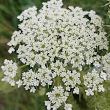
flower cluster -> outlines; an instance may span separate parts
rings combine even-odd
[[[18,26],[20,31],[15,31],[12,36],[11,41],[7,44],[10,46],[9,53],[16,52],[17,54],[17,58],[19,59],[20,63],[19,67],[17,67],[17,64],[12,61],[7,60],[3,63],[6,65],[2,67],[5,77],[1,80],[9,82],[13,87],[16,83],[19,87],[23,85],[26,90],[30,90],[30,92],[35,92],[38,86],[54,85],[53,91],[47,93],[49,101],[44,102],[48,110],[52,109],[54,110],[58,109],[63,104],[65,110],[72,110],[72,105],[68,103],[68,97],[71,90],[73,94],[80,94],[80,88],[86,88],[85,92],[87,96],[94,95],[94,91],[100,92],[105,90],[103,86],[103,82],[108,79],[109,75],[110,67],[110,53],[102,55],[101,52],[103,51],[108,52],[108,42],[106,37],[106,33],[103,28],[103,22],[100,16],[96,15],[96,14],[93,10],[89,11],[83,11],[82,8],[69,6],[68,9],[62,8],[63,5],[62,0],[51,0],[46,3],[43,3],[43,7],[37,13],[37,8],[34,6],[24,11],[17,18],[22,22]],[[16,81],[12,78],[16,77],[17,69],[19,69],[21,65],[28,65],[24,72],[23,71],[21,77]]]
[[[84,80],[84,84],[88,89],[89,90],[85,90],[87,96],[92,95],[94,95],[94,92],[92,91],[98,91],[99,92],[103,91],[104,93],[104,90],[103,85],[99,85],[105,80],[106,80],[106,73],[102,72],[99,74],[97,74],[97,72],[95,69],[91,71],[93,72],[91,73],[88,72],[87,75],[85,75],[83,76]]]
[[[69,93],[64,91],[63,87],[61,86],[55,87],[57,86],[54,87],[52,92],[48,92],[47,94],[48,96],[50,101],[45,101],[45,105],[47,106],[48,110],[50,110],[52,108],[54,110],[58,109],[61,105],[63,103],[65,103],[69,95]],[[68,110],[66,108],[70,107],[69,108],[73,107],[66,104],[65,106],[65,110]]]
[[[36,74],[31,70],[30,70],[27,72],[22,73],[23,86],[24,84],[25,86],[26,91],[27,90],[30,89],[30,92],[35,92],[36,89],[33,87],[38,86],[39,86],[39,82],[40,81],[36,80],[37,76],[37,74]],[[31,90],[30,88],[31,86]]]
[[[42,86],[46,86],[46,84],[51,85],[52,85],[52,81],[53,83],[52,78],[52,74],[51,70],[50,70],[44,66],[45,67],[40,68],[38,71],[38,77],[37,77],[41,83]]]
[[[3,79],[2,77],[2,81],[10,82],[8,83],[12,85],[10,86],[15,86],[15,80],[14,79],[17,73],[17,68],[18,70],[17,64],[18,63],[16,63],[11,60],[9,60],[5,59],[4,64],[6,66],[1,66],[2,70],[4,71],[4,75],[5,75]]]
[[[66,74],[62,74],[64,75],[62,79],[63,82],[66,87],[66,90],[70,91],[70,88],[73,88],[76,87],[77,83],[79,86],[81,82],[79,78],[80,78],[80,73],[79,73],[74,70],[71,74],[71,71],[67,71],[67,73]],[[77,88],[75,88],[75,89],[76,89]],[[74,90],[74,92],[75,92],[75,91]],[[79,94],[79,93],[78,92],[78,94]]]

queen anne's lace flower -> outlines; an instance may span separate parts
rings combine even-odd
[[[8,51],[10,54],[15,51],[15,50],[12,46]]]
[[[102,72],[99,75],[98,72],[94,69],[92,72],[92,73],[87,73],[88,74],[83,76],[84,79],[84,85],[88,88],[88,90],[85,90],[86,93],[86,95],[94,95],[93,91],[97,91],[98,90],[100,93],[102,91],[104,92],[104,88],[103,88],[103,85],[100,85],[103,81],[106,80],[106,74]],[[98,90],[99,89],[99,90]]]
[[[61,105],[62,103],[66,102],[67,98],[69,95],[69,93],[64,91],[63,87],[61,86],[55,87],[57,86],[54,87],[52,92],[48,92],[47,94],[49,98],[50,101],[46,101],[45,103],[47,107],[48,108],[52,108],[54,110],[58,109]],[[49,104],[49,102],[50,102],[50,103]]]
[[[41,83],[42,86],[46,86],[46,84],[51,85],[52,85],[52,74],[51,70],[50,70],[44,66],[44,67],[39,69],[38,72],[38,76],[37,77]]]
[[[34,88],[37,86],[39,86],[39,81],[37,79],[37,73],[36,73],[31,70],[30,70],[27,72],[22,73],[23,86],[24,84],[25,86],[25,87],[26,90],[30,89],[30,92],[35,92],[36,89]]]
[[[66,85],[66,90],[71,90],[68,88],[74,88],[78,83],[78,86],[81,82],[79,78],[80,78],[80,73],[79,73],[74,70],[71,74],[71,71],[67,71],[66,75],[64,77],[63,75],[62,82],[63,80],[65,87]]]
[[[1,66],[2,70],[4,71],[4,75],[5,75],[3,79],[2,77],[2,81],[6,81],[10,83],[8,84],[11,84],[11,86],[15,86],[15,82],[14,77],[16,76],[18,67],[17,68],[17,63],[16,63],[11,60],[4,59],[6,60],[4,62],[5,66]]]
[[[67,110],[72,110],[72,105],[70,104],[65,104],[65,105],[64,109]]]
[[[73,92],[73,94],[79,94],[79,88],[77,87],[76,86]]]
[[[55,110],[61,106],[61,105],[65,105],[64,110],[72,110],[72,105],[68,104],[67,100],[70,90],[73,94],[80,94],[80,90],[85,89],[86,95],[94,95],[94,91],[104,92],[103,82],[108,79],[110,70],[110,53],[106,54],[108,50],[108,42],[106,37],[106,33],[103,28],[103,21],[93,10],[89,11],[83,11],[82,8],[69,6],[68,9],[62,8],[63,5],[62,0],[51,0],[46,3],[43,3],[43,7],[37,13],[37,8],[34,6],[24,11],[17,18],[22,22],[17,26],[20,30],[13,33],[11,40],[7,45],[11,46],[8,52],[11,53],[15,51],[19,60],[19,65],[23,64],[23,67],[27,66],[25,72],[22,72],[21,78],[17,79],[17,81],[14,80],[18,69],[22,67],[22,66],[18,68],[16,63],[12,61],[7,60],[3,63],[6,65],[1,67],[4,72],[5,77],[1,80],[9,82],[13,87],[15,83],[18,85],[18,89],[22,84],[26,90],[29,90],[34,93],[36,90],[36,86],[42,85],[43,86],[55,84],[52,92],[48,92],[49,101],[46,101],[45,104],[47,106],[47,110],[51,110],[51,109]],[[106,52],[101,55],[102,50]]]

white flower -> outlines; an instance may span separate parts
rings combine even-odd
[[[38,69],[38,73],[37,77],[41,83],[42,86],[46,86],[46,84],[51,85],[52,85],[52,81],[53,83],[52,78],[52,73],[49,69],[44,66],[42,68]]]
[[[10,54],[15,51],[15,50],[12,46],[8,51]]]
[[[79,88],[77,87],[75,87],[73,93],[74,94],[79,94]]]
[[[70,104],[65,104],[65,105],[64,109],[67,110],[72,110],[72,105]]]
[[[56,110],[63,104],[65,104],[65,110],[72,110],[71,104],[66,104],[67,99],[69,94],[67,91],[73,89],[73,94],[79,94],[80,91],[78,87],[84,85],[87,90],[85,90],[87,96],[94,95],[94,90],[99,92],[104,91],[103,82],[110,78],[110,53],[106,54],[102,56],[99,51],[100,50],[108,51],[108,43],[106,33],[103,28],[103,21],[93,10],[89,11],[83,11],[82,8],[69,6],[68,9],[62,8],[63,5],[62,0],[51,0],[46,3],[43,3],[43,7],[37,12],[37,8],[34,6],[29,8],[25,10],[17,17],[21,22],[18,26],[19,30],[14,32],[11,38],[11,41],[7,44],[10,46],[9,53],[12,53],[14,50],[17,54],[17,57],[20,63],[18,64],[23,64],[28,66],[28,71],[23,71],[21,77],[17,79],[17,82],[15,81],[18,68],[16,63],[11,60],[5,60],[4,63],[6,65],[1,67],[4,72],[4,76],[1,81],[6,81],[13,86],[16,84],[18,85],[18,89],[21,85],[24,85],[25,90],[29,90],[35,94],[36,86],[42,85],[43,86],[55,84],[52,92],[48,92],[49,101],[46,101],[45,104],[48,110]],[[65,89],[61,86],[58,85],[63,85]]]
[[[107,79],[107,74],[101,71],[100,76],[102,78],[105,80]]]
[[[67,93],[69,92],[65,92],[62,86],[58,86],[57,88],[55,85],[52,92],[45,93],[48,95],[50,102],[48,103],[51,104],[50,103],[54,105],[52,106],[51,107],[51,108],[56,109],[58,109],[61,105],[62,103],[66,102],[67,99],[69,94]],[[48,104],[46,103],[47,108],[48,107]],[[51,106],[49,104],[49,107]]]
[[[31,69],[27,72],[22,73],[22,85],[25,85],[25,90],[26,90],[30,89],[30,92],[34,92],[33,93],[37,90],[33,87],[38,86],[39,86],[39,80],[37,78],[37,74],[36,73],[31,70],[33,69]],[[31,89],[29,88],[31,87]]]
[[[1,67],[4,72],[4,76],[5,74],[4,78],[0,79],[3,81],[5,81],[9,82],[10,85],[11,83],[11,86],[15,86],[15,82],[14,77],[16,76],[18,67],[17,68],[17,63],[16,63],[11,60],[9,60],[5,59],[4,61],[4,65],[6,66],[1,66]]]
[[[89,90],[96,91],[97,91],[97,88],[101,82],[102,84],[106,77],[106,73],[105,75],[102,71],[99,75],[98,73],[95,69],[91,71],[93,72],[91,73],[86,73],[88,74],[83,76],[84,80],[84,85],[87,86],[88,89],[86,92],[86,94],[89,94],[88,91]],[[98,91],[101,92],[101,90]]]
[[[21,15],[17,17],[20,21],[33,17],[37,14],[37,10],[36,12],[37,9],[34,5],[33,7],[28,9],[24,11],[23,11]]]
[[[104,92],[105,90],[103,87],[103,85],[99,85],[98,87],[98,91],[101,92],[101,91]]]
[[[71,63],[71,67],[76,68],[80,71],[82,71],[82,67],[86,64],[89,65],[95,61],[96,61],[96,57],[98,56],[95,51],[95,50],[98,46],[100,49],[105,49],[107,50],[108,43],[106,38],[105,35],[106,34],[103,30],[101,26],[102,22],[103,23],[100,17],[96,15],[94,11],[86,12],[88,11],[83,11],[82,8],[78,7],[75,8],[71,6],[67,9],[61,8],[63,4],[61,0],[52,0],[45,3],[43,3],[43,6],[41,10],[37,14],[37,8],[34,6],[22,12],[22,14],[17,18],[23,23],[19,24],[20,31],[16,31],[14,32],[11,40],[8,44],[10,46],[15,46],[15,47],[19,44],[18,51],[17,49],[18,57],[24,64],[29,65],[33,68],[37,62],[40,65],[45,64],[49,61],[51,61],[49,65],[53,65],[51,69],[55,69],[53,74],[53,78],[60,74],[62,70],[66,71],[64,65],[67,66],[67,63]],[[55,66],[57,63],[60,67],[60,69],[56,68]],[[84,16],[88,15],[89,16],[91,20],[90,20]],[[60,59],[56,61],[53,61],[56,59],[54,58],[58,58]],[[98,25],[99,29],[97,30],[96,28]],[[99,66],[99,62],[97,62],[98,67]],[[62,38],[58,39],[58,37],[59,36]],[[61,60],[62,58],[63,62],[59,60]],[[22,46],[20,43],[23,43]],[[59,64],[56,62],[60,62]],[[62,63],[64,64],[62,67]]]
[[[69,71],[67,71],[66,75],[62,78],[62,82],[63,81],[65,86],[68,87],[71,86],[69,87],[73,88],[77,85],[75,84],[80,84],[81,82],[79,78],[80,78],[80,73],[78,73],[74,70],[73,72]],[[66,90],[70,90],[67,88],[66,88]]]
[[[66,71],[62,63],[62,61],[61,63],[58,59],[55,63],[51,63],[51,69],[55,71],[52,73],[53,78],[57,76],[62,75],[62,73],[66,72]]]
[[[36,91],[35,87],[31,87],[30,92],[36,93],[34,92]]]
[[[92,95],[94,95],[94,92],[90,89],[86,90],[85,91],[87,96]]]
[[[47,106],[47,110],[51,110],[51,102],[49,101],[45,101],[45,105]]]
[[[21,31],[14,31],[13,36],[12,34],[11,41],[8,43],[6,44],[10,46],[15,46],[21,42],[22,40],[23,35],[22,37],[21,32]]]
[[[66,86],[66,90],[69,91],[70,91],[70,87],[68,86]]]
[[[15,86],[15,81],[11,79],[9,83],[10,84],[12,85],[10,86]]]
[[[18,84],[18,89],[22,84],[22,82],[23,81],[19,80],[15,83]]]
[[[100,67],[100,66],[99,62],[96,62],[95,60],[94,65],[95,66]]]

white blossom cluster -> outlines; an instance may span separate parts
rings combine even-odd
[[[39,86],[39,81],[35,78],[37,78],[37,74],[31,70],[30,70],[27,72],[22,73],[23,86],[24,84],[25,86],[26,91],[27,90],[30,89],[30,92],[34,92],[33,93],[36,91],[35,87],[38,86]],[[31,89],[30,88],[31,86]]]
[[[80,78],[80,73],[79,73],[74,70],[71,74],[71,71],[67,71],[66,75],[64,72],[64,75],[62,79],[63,82],[66,87],[66,90],[70,91],[70,88],[74,88],[77,89],[75,88],[78,83],[79,86],[81,82],[79,78]],[[78,92],[77,94],[79,94]],[[75,91],[74,92],[75,94]]]
[[[99,74],[97,74],[97,72],[95,69],[91,71],[93,72],[91,73],[88,72],[87,75],[85,75],[83,76],[84,80],[84,84],[87,88],[87,90],[85,90],[87,96],[92,95],[94,95],[94,91],[98,91],[99,92],[103,91],[104,93],[104,90],[103,85],[99,85],[102,83],[103,83],[104,80],[106,80],[106,73],[102,72]]]
[[[44,66],[38,70],[38,77],[37,77],[41,83],[42,86],[46,86],[48,83],[48,85],[52,85],[52,81],[53,83],[52,78],[52,74],[51,70],[50,70]]]
[[[103,51],[108,52],[108,42],[106,37],[106,33],[103,28],[103,21],[93,10],[89,11],[83,11],[82,8],[69,6],[68,9],[62,8],[63,5],[62,0],[51,0],[46,3],[43,3],[43,7],[37,13],[37,8],[34,6],[24,11],[17,18],[22,22],[18,26],[20,31],[15,31],[12,36],[11,41],[7,44],[10,46],[9,53],[15,52],[17,53],[17,57],[23,65],[28,65],[28,71],[24,71],[21,76],[21,78],[16,81],[13,79],[16,75],[18,69],[17,64],[12,61],[5,60],[4,65],[6,66],[2,66],[3,71],[5,76],[1,81],[8,81],[13,87],[15,83],[18,85],[18,89],[22,84],[26,90],[29,90],[34,93],[39,85],[45,86],[48,85],[54,85],[53,91],[47,93],[49,100],[45,102],[46,107],[47,105],[47,110],[52,110],[50,109],[56,110],[63,104],[65,110],[72,110],[72,105],[67,103],[67,99],[71,90],[75,94],[80,94],[80,88],[82,87],[86,88],[85,92],[87,96],[94,95],[94,91],[100,92],[105,90],[103,86],[103,82],[108,79],[109,74],[110,70],[110,53],[103,55],[100,53]]]
[[[4,72],[4,76],[5,74],[4,78],[0,79],[3,81],[10,82],[8,83],[12,85],[10,86],[15,86],[15,80],[14,79],[17,73],[17,68],[18,70],[17,64],[18,63],[16,63],[11,60],[9,60],[5,59],[4,61],[4,65],[6,66],[1,66],[1,67]]]
[[[52,92],[48,92],[47,94],[49,98],[50,101],[45,101],[45,105],[46,105],[48,110],[50,110],[52,108],[54,110],[58,109],[62,104],[63,103],[65,103],[69,95],[69,93],[64,91],[63,87],[61,86],[55,87],[57,86],[54,87]],[[65,110],[68,110],[70,108],[72,108],[71,104],[67,105],[66,103],[65,105]],[[68,109],[66,109],[67,107]]]

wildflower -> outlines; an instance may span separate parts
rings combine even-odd
[[[1,66],[2,70],[4,71],[4,75],[5,75],[3,79],[2,77],[2,81],[10,82],[8,83],[11,84],[11,86],[15,86],[15,82],[14,77],[16,76],[18,67],[17,68],[17,63],[16,63],[11,60],[4,59],[6,60],[4,62],[5,66]]]
[[[48,102],[49,102],[49,105],[47,103],[45,103],[46,104],[46,106],[50,108],[50,103],[51,103],[51,108],[53,108],[53,109],[58,109],[61,106],[62,103],[66,102],[68,95],[69,95],[68,92],[65,92],[62,86],[58,86],[58,87],[55,86],[53,89],[53,91],[51,92],[46,93],[48,95],[49,98],[49,101]],[[49,101],[50,101],[50,102]]]
[[[86,90],[85,91],[87,96],[92,95],[94,95],[94,92],[90,89]]]
[[[105,90],[103,87],[103,85],[99,85],[98,87],[98,91],[101,92],[101,91],[104,92]]]
[[[72,105],[70,104],[65,104],[65,105],[64,109],[67,110],[72,110]]]
[[[79,88],[77,87],[75,87],[73,93],[73,94],[77,93],[75,94],[79,94]]]
[[[101,50],[108,51],[108,42],[106,37],[106,33],[102,26],[103,22],[100,16],[96,15],[95,11],[91,10],[92,11],[83,11],[82,8],[69,6],[68,9],[62,8],[63,5],[62,0],[51,0],[46,3],[43,3],[43,7],[37,13],[37,8],[34,6],[29,8],[25,10],[17,17],[21,22],[18,26],[19,30],[14,32],[11,38],[11,41],[7,44],[10,46],[9,53],[15,52],[17,53],[17,57],[21,65],[22,64],[28,66],[26,71],[22,71],[21,77],[15,80],[15,78],[20,67],[17,67],[17,63],[16,63],[11,60],[5,60],[4,63],[6,65],[1,67],[4,72],[4,78],[2,78],[2,81],[8,81],[13,87],[16,83],[18,86],[18,88],[23,85],[25,90],[29,90],[34,93],[39,85],[45,86],[54,84],[53,91],[47,93],[49,101],[45,101],[45,105],[47,106],[47,110],[52,110],[50,109],[57,110],[62,104],[66,105],[64,107],[65,110],[72,110],[72,105],[67,103],[69,94],[69,91],[73,90],[73,94],[80,94],[80,90],[79,87],[84,87],[86,95],[94,95],[94,91],[104,92],[103,82],[110,78],[109,72],[110,70],[110,52],[102,56],[99,51]]]
[[[16,50],[12,47],[7,51],[10,53],[14,52]]]
[[[35,92],[36,91],[35,87],[38,86],[39,86],[39,80],[37,78],[37,74],[30,69],[28,72],[26,72],[22,73],[22,85],[25,85],[25,90],[26,90],[30,89],[30,92]]]

